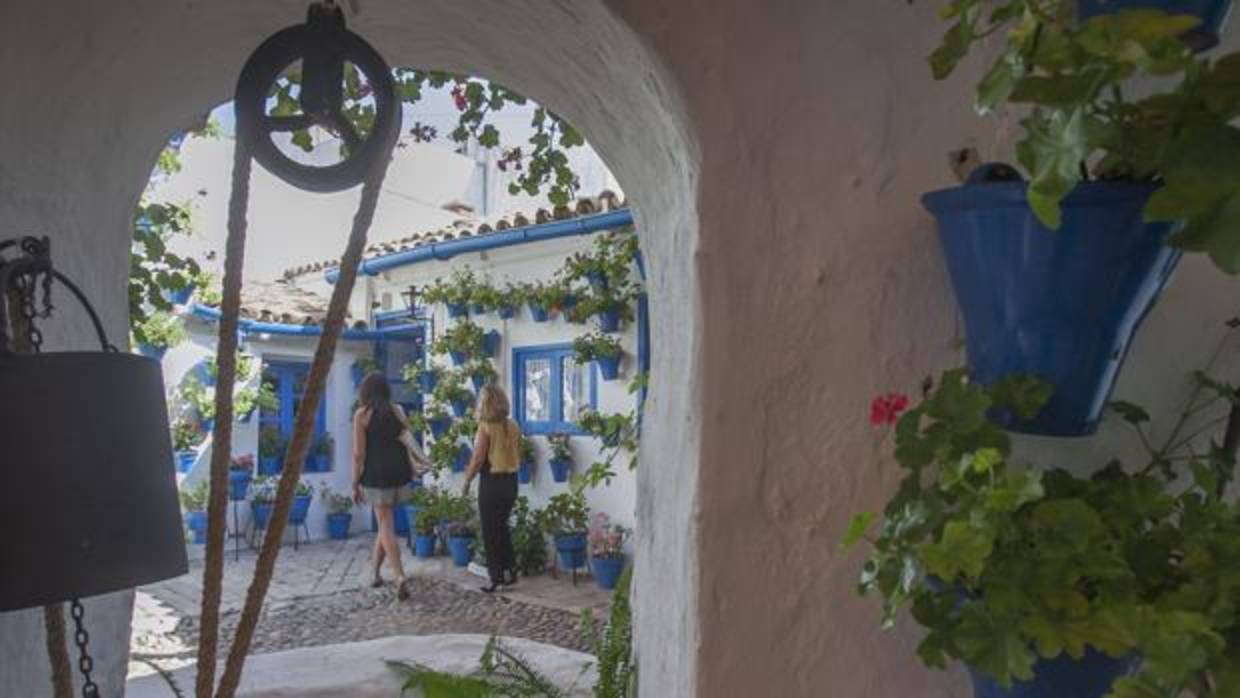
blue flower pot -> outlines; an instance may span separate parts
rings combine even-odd
[[[484,315],[486,312],[486,307],[481,303],[471,303],[470,308],[471,312],[475,315]]]
[[[138,348],[140,354],[158,361],[162,360],[167,351],[167,347],[157,347],[145,344],[140,344]]]
[[[966,185],[926,194],[922,200],[938,221],[940,239],[965,326],[969,371],[974,380],[987,385],[1013,373],[1035,375],[1055,387],[1049,403],[1034,420],[1023,421],[1010,414],[993,415],[1004,426],[1015,431],[1054,436],[1079,436],[1094,433],[1134,333],[1168,279],[1181,254],[1165,244],[1173,225],[1143,223],[1142,209],[1156,187],[1149,185],[1101,182],[1080,184],[1063,202],[1063,222],[1059,231],[1050,231],[1039,223],[1027,205],[1023,181]]]
[[[571,470],[572,463],[568,460],[556,459],[551,459],[550,464],[554,481],[560,483],[568,481],[568,475]]]
[[[1015,681],[1010,688],[1004,689],[995,681],[986,675],[968,668],[976,698],[1102,698],[1109,693],[1112,685],[1117,679],[1134,672],[1139,667],[1140,660],[1131,656],[1116,659],[1087,647],[1083,658],[1077,660],[1064,653],[1053,659],[1039,659],[1033,667],[1034,677],[1031,681]]]
[[[187,473],[191,470],[197,459],[197,452],[193,450],[176,451],[176,464],[178,472]]]
[[[609,381],[617,379],[619,374],[621,359],[620,355],[613,357],[599,357],[596,361],[600,374],[604,381]]]
[[[270,456],[266,457],[260,457],[258,465],[258,473],[264,475],[271,475],[280,472],[281,468],[281,457],[277,456]]]
[[[586,278],[592,289],[599,291],[605,290],[608,286],[607,276],[601,272],[595,271],[591,271],[586,273]]]
[[[560,308],[566,314],[577,307],[579,300],[576,294],[568,293],[562,297]]]
[[[414,538],[415,544],[414,552],[416,557],[424,559],[433,557],[437,538],[434,534],[423,535],[418,533]]]
[[[213,432],[214,428],[215,420],[212,416],[212,418],[205,418],[200,421],[200,425],[203,432],[209,433]]]
[[[585,566],[586,560],[587,537],[585,533],[568,534],[555,536],[555,546],[561,567],[568,569],[575,569]]]
[[[472,450],[468,447],[462,447],[458,452],[454,460],[452,469],[454,473],[461,473],[465,471],[472,457]]]
[[[1160,9],[1172,15],[1192,14],[1201,20],[1200,24],[1181,38],[1195,51],[1203,51],[1218,45],[1218,36],[1228,16],[1232,0],[1078,0],[1078,15],[1082,21],[1098,15],[1115,13],[1126,9]]]
[[[528,484],[532,481],[533,464],[526,462],[519,463],[518,472],[518,478],[519,484]]]
[[[435,439],[440,439],[446,434],[452,423],[452,419],[448,417],[431,417],[427,422]]]
[[[308,495],[295,496],[289,513],[289,523],[293,525],[300,525],[305,523],[312,501],[312,497]]]
[[[532,320],[537,323],[547,322],[549,318],[549,313],[548,309],[532,302],[528,304]]]
[[[451,553],[454,566],[463,568],[468,566],[473,557],[473,549],[474,537],[453,536],[448,538],[448,547]]]
[[[603,590],[613,590],[624,567],[624,557],[616,557],[592,558],[590,562],[593,575],[596,583]]]
[[[465,417],[468,413],[473,403],[469,400],[454,400],[451,404],[454,413],[457,418]]]
[[[424,393],[429,393],[434,390],[438,383],[438,377],[436,374],[428,372],[423,372],[418,375],[418,382],[419,386]]]
[[[498,309],[498,314],[501,319],[512,319],[516,313],[516,306],[500,306]]]
[[[163,296],[171,303],[177,305],[184,305],[188,302],[192,295],[194,290],[194,285],[191,284],[179,290],[171,291],[165,291]]]
[[[412,533],[416,524],[416,519],[418,511],[418,507],[413,504],[403,504],[398,507],[401,511],[404,517],[406,525],[402,534],[408,536]]]
[[[200,361],[192,368],[192,375],[205,387],[214,387],[216,384],[216,375],[211,369],[208,361]]]
[[[486,355],[491,358],[497,358],[500,349],[502,338],[500,334],[497,330],[492,330],[484,334],[483,341],[483,350]]]
[[[354,364],[350,367],[353,386],[356,388],[362,383],[366,375],[365,369],[357,364]]]
[[[271,502],[255,502],[251,501],[251,507],[254,527],[257,529],[265,529],[270,521],[271,514],[275,504]]]
[[[449,354],[452,362],[455,366],[459,366],[467,362],[469,357],[467,353],[459,351],[450,351]]]
[[[446,303],[449,318],[460,318],[468,316],[468,305],[464,303]]]
[[[305,470],[309,472],[328,472],[330,469],[330,456],[322,454],[312,454],[307,457]]]
[[[241,501],[245,500],[252,477],[251,473],[247,470],[229,470],[229,496],[231,501]]]
[[[329,538],[333,540],[346,540],[349,536],[349,531],[352,520],[352,514],[347,512],[327,513],[327,529]]]
[[[487,378],[483,376],[477,375],[471,375],[471,382],[474,388],[475,392],[479,392],[485,386],[487,382]]]
[[[192,535],[192,540],[194,544],[204,544],[206,540],[208,521],[206,511],[194,511],[184,513],[185,523]]]
[[[621,311],[616,309],[601,312],[598,315],[598,322],[601,331],[605,333],[614,333],[619,331],[621,326]]]

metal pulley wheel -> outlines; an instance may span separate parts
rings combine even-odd
[[[254,158],[272,173],[296,187],[315,192],[336,192],[361,184],[377,158],[388,158],[400,131],[401,109],[389,65],[366,41],[346,28],[343,11],[332,2],[316,2],[310,6],[306,23],[289,27],[269,37],[248,59],[239,77],[235,97],[238,137],[249,138]],[[345,159],[332,165],[318,166],[298,163],[281,152],[272,138],[276,134],[302,130],[316,125],[342,138],[349,150]],[[344,112],[344,75],[346,62],[354,65],[369,82],[376,113],[369,133],[360,133]],[[274,116],[267,112],[268,97],[283,73],[299,60],[302,64],[299,99],[301,115]]]

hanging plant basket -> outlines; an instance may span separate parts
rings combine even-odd
[[[423,393],[432,393],[438,383],[438,376],[434,373],[430,371],[424,371],[418,374],[418,383]]]
[[[972,184],[926,194],[922,201],[938,221],[940,239],[964,323],[970,376],[985,385],[1012,374],[1031,374],[1051,384],[1055,390],[1046,408],[1033,420],[1022,421],[1009,414],[994,415],[1005,427],[1015,431],[1054,436],[1078,436],[1092,433],[1108,400],[1130,341],[1181,256],[1165,244],[1172,225],[1143,223],[1142,208],[1155,189],[1153,185],[1096,182],[1080,184],[1063,202],[1062,228],[1052,232],[1040,224],[1027,204],[1024,182]]]
[[[596,359],[600,374],[605,381],[610,381],[618,379],[621,357],[616,356],[614,357],[600,357]]]
[[[1078,15],[1082,21],[1098,15],[1110,14],[1129,9],[1157,9],[1172,15],[1190,14],[1200,19],[1201,23],[1182,37],[1183,41],[1192,49],[1199,52],[1212,48],[1219,43],[1219,35],[1231,9],[1231,0],[1077,0]]]
[[[451,426],[452,422],[452,418],[444,416],[445,417],[433,417],[428,419],[427,422],[435,439],[439,439],[443,437]]]
[[[365,378],[366,372],[364,367],[355,363],[350,367],[351,373],[351,377],[354,388],[357,388]]]
[[[602,332],[609,333],[619,332],[622,324],[622,318],[620,310],[616,309],[612,309],[601,312],[598,316],[599,327]]]
[[[449,353],[452,363],[456,366],[460,366],[464,364],[468,361],[469,357],[468,353],[461,351],[450,350]]]
[[[974,698],[1035,698],[1055,696],[1078,698],[1102,698],[1110,693],[1112,686],[1117,679],[1133,673],[1138,667],[1140,661],[1132,657],[1112,658],[1087,646],[1082,659],[1074,659],[1065,652],[1051,660],[1041,659],[1035,663],[1033,668],[1034,678],[1029,681],[1016,681],[1010,688],[1005,689],[987,675],[970,668],[969,672],[974,692]]]
[[[484,315],[487,311],[485,305],[481,303],[471,303],[470,307],[470,311],[476,316]]]
[[[191,511],[184,514],[184,519],[186,527],[191,533],[191,538],[193,543],[198,545],[205,544],[207,531],[208,520],[206,511]]]
[[[496,330],[491,330],[484,335],[482,348],[486,356],[490,358],[497,358],[501,346],[502,338],[501,334]]]
[[[197,459],[197,452],[193,450],[176,451],[176,459],[177,471],[181,473],[189,473]]]
[[[165,291],[164,296],[169,302],[175,305],[185,305],[192,296],[195,289],[194,284],[187,284],[184,288],[173,291]]]
[[[468,316],[468,304],[464,303],[446,303],[448,315],[449,318],[463,318]]]
[[[163,359],[167,352],[168,348],[164,346],[157,346],[146,344],[142,344],[138,346],[139,353],[143,356],[159,361]]]
[[[216,373],[211,368],[209,362],[205,361],[201,361],[194,365],[192,372],[193,376],[205,387],[214,387],[216,384]]]
[[[457,418],[462,418],[467,415],[472,405],[472,401],[468,399],[460,399],[451,401],[453,412]]]
[[[608,287],[607,277],[602,271],[592,270],[586,273],[586,278],[589,284],[594,291],[599,292],[606,290]]]
[[[549,310],[541,305],[533,302],[529,302],[528,305],[532,320],[537,323],[543,323],[549,321]]]
[[[552,472],[554,481],[558,483],[566,482],[572,467],[572,461],[565,459],[553,459],[549,462]]]
[[[516,313],[516,307],[512,305],[503,305],[498,308],[498,314],[501,319],[512,319]]]
[[[472,457],[472,450],[468,447],[461,447],[454,459],[452,469],[454,473],[461,473],[465,471]]]
[[[479,375],[470,375],[471,381],[474,388],[475,392],[479,392],[487,384],[488,380],[485,376]]]

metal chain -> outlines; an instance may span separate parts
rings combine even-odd
[[[71,603],[71,616],[75,625],[74,642],[80,653],[78,665],[79,670],[83,677],[82,694],[83,698],[99,698],[99,688],[93,681],[91,674],[93,670],[93,660],[90,655],[87,646],[90,637],[84,626],[83,621],[85,610],[79,599],[74,598]]]
[[[25,324],[30,353],[40,353],[43,337],[41,331],[36,327],[35,320],[39,315],[35,308],[36,292],[35,280],[32,275],[21,275],[14,280],[19,296],[19,311]],[[50,304],[45,298],[45,303],[50,311]],[[45,309],[45,318],[48,311]]]

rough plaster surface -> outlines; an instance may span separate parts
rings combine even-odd
[[[256,656],[249,661],[246,673],[237,693],[238,698],[336,698],[344,695],[353,698],[388,698],[399,695],[401,682],[384,661],[399,661],[419,664],[434,670],[463,675],[475,672],[489,638],[482,635],[429,635],[425,636],[399,636],[363,642],[320,646]],[[503,645],[521,657],[555,685],[566,690],[566,698],[589,698],[594,677],[593,656],[519,638],[504,638]],[[156,674],[131,681],[126,692],[129,698],[173,698],[165,679]],[[194,685],[194,670],[192,666],[173,672],[173,679],[181,688]]]
[[[650,266],[656,374],[670,377],[652,388],[639,489],[645,533],[637,542],[637,607],[652,623],[639,630],[639,649],[650,667],[642,679],[668,695],[691,695],[696,641],[694,535],[696,431],[694,376],[698,316],[695,276],[696,212],[693,190],[697,153],[674,86],[645,44],[599,0],[560,0],[536,3],[495,0],[362,0],[362,14],[351,23],[396,65],[447,69],[492,77],[552,107],[582,128],[639,206],[636,214]],[[304,16],[304,1],[133,0],[110,5],[69,0],[0,5],[0,61],[19,67],[0,78],[9,108],[0,112],[0,215],[6,234],[37,232],[51,234],[62,266],[97,302],[113,335],[123,337],[129,219],[158,151],[169,136],[200,113],[228,99],[243,59],[266,35]],[[28,613],[0,617],[0,673],[8,695],[36,698],[50,694],[45,669],[39,665],[42,636]],[[105,694],[118,695],[124,672],[128,603],[116,605],[108,627],[119,636],[102,649]],[[51,332],[51,340],[85,341],[85,332]]]
[[[921,193],[951,183],[945,152],[966,144],[1008,160],[1012,120],[975,118],[968,97],[982,63],[972,60],[948,83],[931,82],[923,58],[941,34],[931,2],[895,7],[869,1],[756,3],[737,0],[610,0],[613,17],[594,0],[545,2],[364,0],[357,26],[398,64],[469,71],[498,79],[566,114],[598,148],[634,201],[650,265],[655,376],[639,477],[636,606],[642,694],[648,698],[750,695],[861,698],[964,696],[961,677],[922,670],[912,655],[916,630],[877,631],[877,606],[852,594],[859,555],[839,555],[834,544],[850,512],[878,506],[898,475],[864,418],[870,396],[881,390],[915,391],[922,375],[961,361],[951,295]],[[0,216],[9,232],[47,231],[72,252],[59,257],[101,304],[114,333],[123,327],[126,221],[163,138],[192,114],[224,100],[246,50],[301,11],[301,2],[135,0],[119,5],[50,0],[0,8],[0,63],[19,67],[0,78],[9,108],[0,113]],[[1183,394],[1182,373],[1209,350],[1202,341],[1229,314],[1238,287],[1195,259],[1183,266],[1134,347],[1117,393],[1163,409]],[[0,675],[6,695],[45,696],[37,626],[19,614],[0,618]],[[1075,444],[1021,443],[1029,453],[1084,461],[1104,452],[1120,435],[1110,429]],[[110,654],[113,679],[122,675],[119,642]]]

